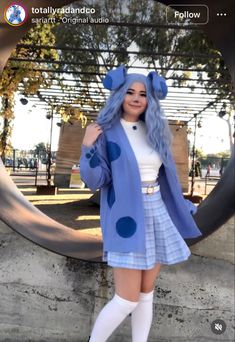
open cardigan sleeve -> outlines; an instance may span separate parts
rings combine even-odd
[[[173,169],[174,167],[175,179],[175,189],[176,187],[178,191],[184,201],[189,212],[193,215],[197,212],[197,206],[196,206],[189,200],[184,198],[183,195],[182,190],[178,176],[178,175],[174,158],[173,157],[172,153],[170,153],[169,157],[171,161],[172,165]]]
[[[111,183],[111,173],[110,166],[108,161],[106,144],[106,140],[104,134],[101,134],[97,140],[93,145],[88,147],[82,144],[81,151],[80,166],[80,170],[81,178],[92,191],[99,189]]]

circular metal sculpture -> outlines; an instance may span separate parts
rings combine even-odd
[[[7,173],[0,158],[0,219],[13,229],[31,241],[49,250],[62,255],[84,260],[100,261],[102,254],[102,241],[101,237],[95,237],[86,232],[78,231],[63,225],[48,217],[35,207],[23,196]],[[234,179],[234,152],[222,177],[207,198],[199,205],[198,210],[194,217],[197,224],[203,234],[200,238],[187,240],[187,244],[191,245],[203,239],[220,227],[223,224],[233,215],[235,210],[234,205],[235,192]],[[9,32],[5,32],[5,37],[9,36]],[[70,3],[70,1],[64,1],[64,3]]]
[[[99,260],[99,258],[102,254],[102,240],[86,233],[67,227],[50,218],[39,210],[28,201],[16,186],[6,171],[0,158],[0,219],[13,229],[28,239],[49,250],[59,254],[85,260]]]

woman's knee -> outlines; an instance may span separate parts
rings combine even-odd
[[[139,301],[140,290],[141,286],[141,271],[139,270],[135,270],[119,268],[114,268],[113,270],[114,274],[115,290],[116,294],[125,299],[129,301],[135,302]]]
[[[141,291],[141,292],[146,293],[152,292],[155,286],[155,282],[157,277],[160,272],[161,264],[157,264],[154,268],[150,270],[146,270],[142,271]]]
[[[152,285],[142,285],[141,288],[141,293],[149,293],[153,291],[154,289],[154,284],[150,284]]]

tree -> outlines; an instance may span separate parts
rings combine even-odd
[[[204,150],[198,149],[197,148],[195,152],[196,158],[201,158],[205,157],[205,153],[202,151]]]
[[[227,121],[229,130],[230,142],[232,152],[233,139],[232,134],[232,119],[234,111],[235,96],[230,73],[221,57],[220,52],[214,47],[212,42],[207,38],[204,32],[198,29],[186,30],[181,30],[173,28],[166,29],[152,28],[148,30],[141,30],[135,27],[136,33],[138,29],[140,33],[136,42],[141,52],[151,49],[153,53],[159,53],[161,54],[157,60],[152,56],[146,56],[140,57],[143,62],[147,62],[149,66],[153,66],[156,69],[160,69],[161,74],[168,78],[173,79],[172,85],[176,86],[181,85],[187,86],[191,91],[195,91],[195,83],[190,80],[191,76],[197,80],[198,85],[204,86],[204,94],[215,95],[214,101],[209,102],[204,109],[211,108],[215,109],[215,114],[220,116],[217,104],[223,101],[223,109],[227,115],[225,120]],[[162,26],[165,22],[165,15],[164,17],[165,6],[156,2],[152,2],[151,11],[148,20],[151,22],[156,22]],[[168,11],[169,21],[173,14]],[[198,115],[198,119],[202,119],[202,116]],[[180,68],[182,71],[175,70]],[[204,58],[207,54],[208,58]]]
[[[44,142],[41,142],[36,145],[35,145],[33,150],[32,150],[34,157],[40,157],[44,159],[46,159],[47,151],[47,147]]]
[[[165,13],[166,7],[155,1],[148,1],[148,7],[145,0],[128,0],[124,1],[120,0],[113,1],[107,0],[82,0],[69,6],[75,9],[82,6],[95,8],[95,17],[108,18],[110,22],[126,22],[130,25],[103,25],[87,24],[83,25],[62,23],[37,25],[21,42],[29,45],[19,47],[13,55],[13,59],[5,69],[0,84],[0,93],[3,99],[2,114],[4,121],[1,149],[6,148],[4,140],[10,133],[13,117],[14,94],[20,85],[24,94],[37,94],[43,100],[38,90],[42,87],[49,88],[52,84],[62,86],[68,93],[72,89],[77,92],[77,99],[71,103],[58,105],[53,100],[48,102],[49,112],[56,110],[65,121],[82,119],[85,125],[84,112],[86,107],[96,112],[103,106],[106,93],[100,85],[103,75],[109,69],[120,64],[133,65],[137,60],[146,63],[149,67],[157,70],[170,81],[172,85],[183,85],[194,91],[195,83],[189,79],[196,78],[199,84],[203,85],[206,93],[216,95],[215,99],[204,108],[213,108],[217,111],[217,103],[223,100],[227,107],[227,113],[231,118],[234,98],[230,75],[221,58],[221,54],[216,50],[211,42],[206,38],[205,34],[197,29],[187,30],[177,29],[173,27],[166,28]],[[56,80],[51,80],[59,66],[61,75],[65,75],[61,72],[76,72],[75,79],[71,73],[67,79],[76,81],[74,86],[68,86],[66,82],[63,82],[62,77],[56,76]],[[57,50],[46,48],[34,49],[35,44],[64,46],[66,49]],[[89,18],[90,21],[94,20],[93,15],[79,14],[79,18]],[[69,13],[67,19],[77,19],[78,15]],[[46,72],[38,71],[40,65]],[[136,50],[140,53],[134,54],[130,52]],[[144,26],[134,26],[135,22]],[[8,109],[4,106],[8,99]],[[57,15],[58,22],[62,17]],[[16,59],[21,57],[21,63]],[[145,51],[152,51],[147,55]],[[173,16],[173,12],[169,16]]]
[[[3,119],[3,127],[0,136],[0,153],[4,159],[4,157],[7,150],[11,149],[10,139],[14,117],[15,94],[21,85],[21,91],[25,96],[36,93],[40,87],[48,87],[53,83],[47,76],[52,73],[50,71],[42,73],[36,70],[38,58],[43,58],[45,61],[43,67],[48,70],[51,66],[45,60],[58,60],[58,53],[54,50],[43,49],[39,51],[34,49],[33,45],[36,41],[39,44],[55,44],[55,38],[51,29],[54,24],[49,24],[47,25],[38,25],[34,28],[30,30],[26,37],[22,38],[21,44],[32,44],[32,46],[29,50],[24,47],[17,47],[11,55],[11,59],[7,64],[3,71],[0,81],[0,94],[2,101],[0,115]],[[24,59],[30,59],[30,61],[24,61]],[[21,61],[19,61],[19,56],[21,57]]]
[[[12,117],[13,109],[13,105],[14,101],[12,92],[11,94],[10,92],[7,96],[3,96],[2,99],[2,104],[0,114],[0,119],[2,115],[2,125],[3,125],[2,129],[0,133],[0,155],[2,155],[2,159],[4,163],[5,157],[8,152],[9,152],[10,148],[10,144],[8,141],[8,137],[11,136],[12,131],[12,127],[13,115]]]
[[[172,27],[166,28],[165,6],[155,1],[148,1],[148,7],[145,1],[128,0],[124,2],[119,0],[111,2],[107,0],[99,1],[86,0],[71,5],[75,8],[82,5],[95,7],[96,16],[108,18],[110,22],[126,22],[131,24],[138,23],[138,25],[121,26],[109,25],[75,25],[71,24],[65,25],[58,25],[54,30],[58,45],[72,48],[80,48],[82,51],[61,50],[60,55],[63,62],[62,66],[63,70],[79,73],[75,76],[79,90],[79,96],[77,103],[81,108],[86,104],[96,111],[102,107],[105,94],[99,84],[103,75],[108,69],[121,64],[133,65],[137,61],[147,63],[148,67],[157,70],[170,81],[173,86],[185,86],[194,91],[197,86],[203,86],[205,94],[216,95],[215,99],[207,104],[204,109],[213,108],[218,115],[217,104],[222,101],[227,104],[229,114],[234,102],[234,96],[230,74],[223,61],[220,53],[206,36],[204,32],[198,28],[185,30]],[[173,10],[168,12],[168,22],[173,18]],[[130,54],[132,49],[139,50],[139,54]],[[92,90],[92,82],[96,84],[97,91]],[[181,23],[190,25],[189,21],[185,20]],[[153,26],[137,26],[146,23]],[[203,109],[197,118],[202,118]],[[151,54],[146,54],[146,51],[151,51]],[[192,79],[197,80],[197,85]]]
[[[76,87],[79,88],[77,101],[73,103],[83,108],[85,104],[95,111],[99,110],[104,104],[105,92],[100,85],[103,75],[111,68],[116,65],[125,64],[127,65],[132,63],[131,56],[128,50],[135,41],[135,34],[131,28],[127,26],[103,25],[87,24],[85,25],[61,24],[55,27],[54,32],[56,37],[57,45],[66,47],[70,46],[68,50],[64,49],[60,50],[61,64],[61,69],[68,72],[69,71],[77,73],[75,78],[77,81]],[[124,3],[120,0],[114,1],[105,0],[101,1],[82,1],[70,5],[74,8],[80,7],[84,5],[95,8],[95,17],[108,18],[110,22],[135,22],[144,18],[148,10],[145,1],[130,0]],[[67,16],[70,20],[76,19],[77,15],[70,14]],[[80,51],[71,51],[70,48],[79,48]],[[92,14],[88,19],[93,20]],[[83,18],[81,14],[78,18]],[[95,85],[96,90],[92,89]],[[88,17],[87,13],[84,17]]]

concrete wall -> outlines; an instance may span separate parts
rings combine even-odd
[[[213,234],[199,242],[190,248],[193,254],[207,257],[211,257],[216,259],[220,259],[234,263],[235,239],[235,217],[232,217],[222,228],[217,230]]]
[[[68,123],[64,123],[61,127],[58,148],[54,181],[55,185],[61,187],[68,187],[70,182],[71,169],[74,163],[78,163],[80,158],[80,154],[81,146],[85,130],[86,129],[82,128],[81,121],[76,121],[72,125]]]
[[[106,265],[75,260],[54,254],[35,245],[22,237],[0,222],[0,341],[9,341],[86,342],[93,322],[97,314],[113,293],[113,282],[111,270]],[[232,221],[221,228],[221,248],[216,251],[216,259],[212,254],[207,256],[201,256],[198,249],[198,255],[192,255],[188,261],[174,266],[163,266],[155,288],[154,305],[154,317],[149,342],[172,342],[185,341],[189,342],[222,341],[234,341],[233,310],[234,282],[233,278],[234,272],[233,264],[228,260],[226,248],[232,248],[227,239],[231,233]],[[131,342],[129,316],[109,341],[116,342]],[[223,319],[226,323],[227,328],[223,335],[215,335],[211,330],[210,323],[217,318]],[[213,235],[207,241],[207,247],[213,242]],[[226,240],[222,238],[225,231]],[[229,250],[232,256],[233,250]]]
[[[174,158],[176,165],[177,171],[182,188],[183,193],[184,192],[188,192],[188,180],[189,168],[188,161],[189,157],[188,148],[187,126],[183,126],[179,130],[179,122],[177,125],[175,121],[171,121],[169,122],[171,130],[171,131],[173,135],[173,139],[172,150]]]

